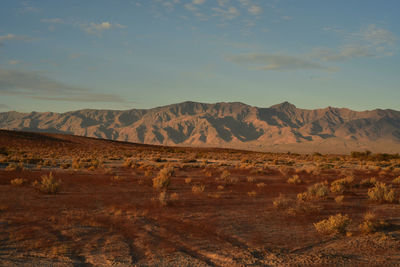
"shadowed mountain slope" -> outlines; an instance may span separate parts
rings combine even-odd
[[[0,129],[61,133],[148,144],[206,147],[219,147],[267,151],[298,152],[347,153],[354,150],[370,150],[374,152],[400,153],[400,111],[378,109],[370,111],[357,112],[344,108],[329,108],[310,110],[296,108],[293,104],[286,102],[266,108],[260,108],[244,104],[239,102],[207,104],[194,102],[185,102],[171,105],[149,109],[134,109],[121,111],[115,110],[81,110],[62,113],[47,112],[43,113],[34,112],[30,113],[8,112],[0,113]]]

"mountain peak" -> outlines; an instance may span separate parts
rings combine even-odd
[[[285,110],[292,110],[296,109],[296,106],[292,104],[287,101],[283,102],[282,103],[271,106],[271,108]]]

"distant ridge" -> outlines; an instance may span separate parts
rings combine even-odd
[[[344,108],[329,107],[322,109],[307,110],[298,108],[289,102],[285,102],[266,108],[261,108],[247,105],[239,102],[210,104],[187,101],[181,103],[148,109],[112,110],[101,110],[87,109],[62,113],[44,112],[21,113],[13,111],[0,113],[0,129],[70,134],[84,136],[148,144],[182,146],[234,148],[267,151],[309,153],[313,152],[330,153],[348,153],[355,150],[369,150],[382,153],[400,153],[400,111],[388,109],[384,110],[380,109],[359,112]]]

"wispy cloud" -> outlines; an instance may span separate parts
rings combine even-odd
[[[258,15],[262,13],[262,8],[259,6],[255,5],[251,5],[248,9],[248,12],[254,15]]]
[[[26,41],[32,39],[27,36],[23,35],[7,34],[5,35],[0,36],[0,44],[3,44],[5,40],[6,41],[14,41],[12,40],[19,41]]]
[[[21,61],[19,60],[9,60],[8,64],[9,63],[11,65],[16,65],[21,63]]]
[[[127,28],[125,27],[127,26],[116,23],[111,23],[107,21],[99,23],[98,23],[82,24],[80,25],[81,27],[86,33],[95,35],[99,37],[101,37],[103,32],[107,30],[116,29]]]
[[[42,21],[41,22],[46,23],[57,24],[61,24],[66,22],[63,19],[59,18],[45,18],[40,20]]]
[[[53,80],[41,74],[35,72],[16,70],[0,69],[0,94],[9,95],[18,95],[35,99],[62,101],[98,102],[125,102],[122,98],[113,94],[96,93],[88,89],[69,85],[64,83]]]
[[[330,61],[344,61],[357,58],[368,57],[374,57],[374,53],[371,53],[365,46],[357,45],[345,45],[335,50],[333,49],[316,48],[313,52],[309,54],[312,58],[319,59],[323,61],[329,62]]]
[[[357,58],[368,57],[376,57],[391,56],[394,54],[393,50],[398,39],[396,35],[388,30],[380,27],[374,24],[371,24],[364,27],[360,30],[356,32],[347,32],[346,30],[335,27],[324,27],[323,29],[327,31],[331,31],[336,33],[343,37],[346,44],[341,46],[336,49],[315,49],[311,55],[311,56],[320,58],[325,61],[343,61]]]
[[[225,8],[217,7],[212,8],[212,9],[214,12],[214,16],[219,16],[223,18],[224,19],[232,20],[233,19],[240,15],[240,14],[239,10],[235,7],[234,6],[230,6]]]
[[[36,7],[29,2],[31,1],[25,1],[21,2],[22,7],[18,9],[19,13],[38,13],[42,10],[41,9]]]
[[[296,70],[311,70],[335,71],[338,69],[334,68],[325,66],[317,62],[312,61],[300,56],[295,56],[276,54],[243,54],[241,55],[230,56],[226,58],[226,59],[237,64],[246,66],[252,69],[261,70],[291,71]]]

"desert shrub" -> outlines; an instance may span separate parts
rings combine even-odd
[[[330,188],[331,192],[336,193],[343,193],[351,188],[351,186],[354,181],[354,177],[352,176],[348,176],[348,177],[341,179],[336,180],[331,183],[331,187]]]
[[[351,222],[351,219],[347,216],[349,215],[343,215],[339,213],[340,214],[333,215],[329,217],[329,218],[313,224],[317,232],[324,235],[330,235],[345,234],[348,226]]]
[[[232,177],[229,171],[228,170],[224,170],[221,174],[220,179],[218,179],[222,181],[227,185],[232,184],[236,184],[239,180],[239,178],[237,177]]]
[[[266,184],[262,182],[261,183],[257,183],[257,185],[256,185],[258,188],[262,188],[266,186]]]
[[[148,177],[152,175],[152,171],[150,170],[145,170],[144,175],[144,176]]]
[[[318,206],[302,200],[296,200],[281,194],[273,201],[273,207],[279,211],[293,216],[301,214],[304,214],[313,213],[318,211],[322,208]]]
[[[16,186],[20,186],[26,183],[26,180],[22,178],[16,178],[14,179],[13,179],[10,181],[11,185]]]
[[[171,176],[174,174],[174,170],[173,167],[165,166],[164,168],[160,170],[157,176],[152,180],[153,182],[153,187],[159,190],[165,190],[167,189],[169,185],[171,180]]]
[[[395,192],[390,185],[386,185],[386,184],[381,182],[377,182],[374,187],[369,189],[368,192],[368,197],[372,200],[381,203],[385,202],[392,203],[394,202],[396,198],[396,194]]]
[[[365,234],[368,234],[377,232],[383,230],[389,225],[386,221],[382,219],[378,219],[378,218],[375,213],[367,212],[364,216],[364,220],[359,226],[360,231]]]
[[[220,178],[222,180],[227,180],[229,178],[230,174],[231,173],[227,170],[225,170],[221,173]]]
[[[255,177],[251,176],[249,176],[246,178],[248,182],[253,183],[256,181]]]
[[[20,166],[15,163],[10,163],[10,165],[9,163],[5,169],[7,171],[11,171],[20,170],[21,168]]]
[[[258,194],[256,193],[258,192],[253,191],[246,193],[249,195],[247,196],[254,197]]]
[[[309,187],[308,187],[307,191],[299,194],[297,196],[298,199],[303,201],[310,200],[320,199],[324,199],[328,196],[329,192],[329,190],[326,184],[327,183],[317,183],[313,185]]]
[[[224,186],[222,185],[218,185],[217,188],[219,190],[223,190],[224,188]]]
[[[344,204],[343,203],[344,197],[343,195],[338,195],[340,196],[335,197],[335,202],[340,205]]]
[[[71,167],[74,169],[79,169],[81,168],[79,159],[78,158],[74,158],[72,162],[72,163]]]
[[[294,175],[286,181],[288,182],[286,183],[293,184],[301,184],[302,182],[302,181],[299,177],[299,175]]]
[[[280,166],[282,167],[278,167],[280,168],[278,169],[281,174],[283,177],[287,177],[291,169],[289,167],[285,166]]]
[[[400,176],[392,180],[392,183],[396,184],[400,184]]]
[[[288,197],[283,195],[284,194],[280,194],[274,201],[273,199],[273,207],[279,210],[286,210],[294,205],[295,202],[296,201]]]
[[[176,201],[179,200],[179,195],[176,193],[172,193],[170,196],[170,200],[172,201]]]
[[[41,180],[40,182],[36,181],[33,184],[33,186],[41,192],[48,194],[55,194],[59,192],[61,188],[61,180],[56,180],[51,171],[48,175],[43,175],[41,176]]]
[[[63,169],[67,169],[71,167],[71,164],[67,162],[64,162],[60,164],[60,168]]]
[[[360,186],[367,187],[371,187],[375,185],[377,181],[375,177],[370,177],[372,178],[367,178],[360,181]]]
[[[204,191],[205,189],[205,185],[193,185],[192,188],[192,192],[195,193],[200,193]]]
[[[192,182],[192,178],[185,178],[185,182],[186,184],[190,184]]]
[[[115,176],[111,176],[111,178],[110,178],[112,182],[119,182],[125,180],[125,177],[117,175],[113,175]]]

